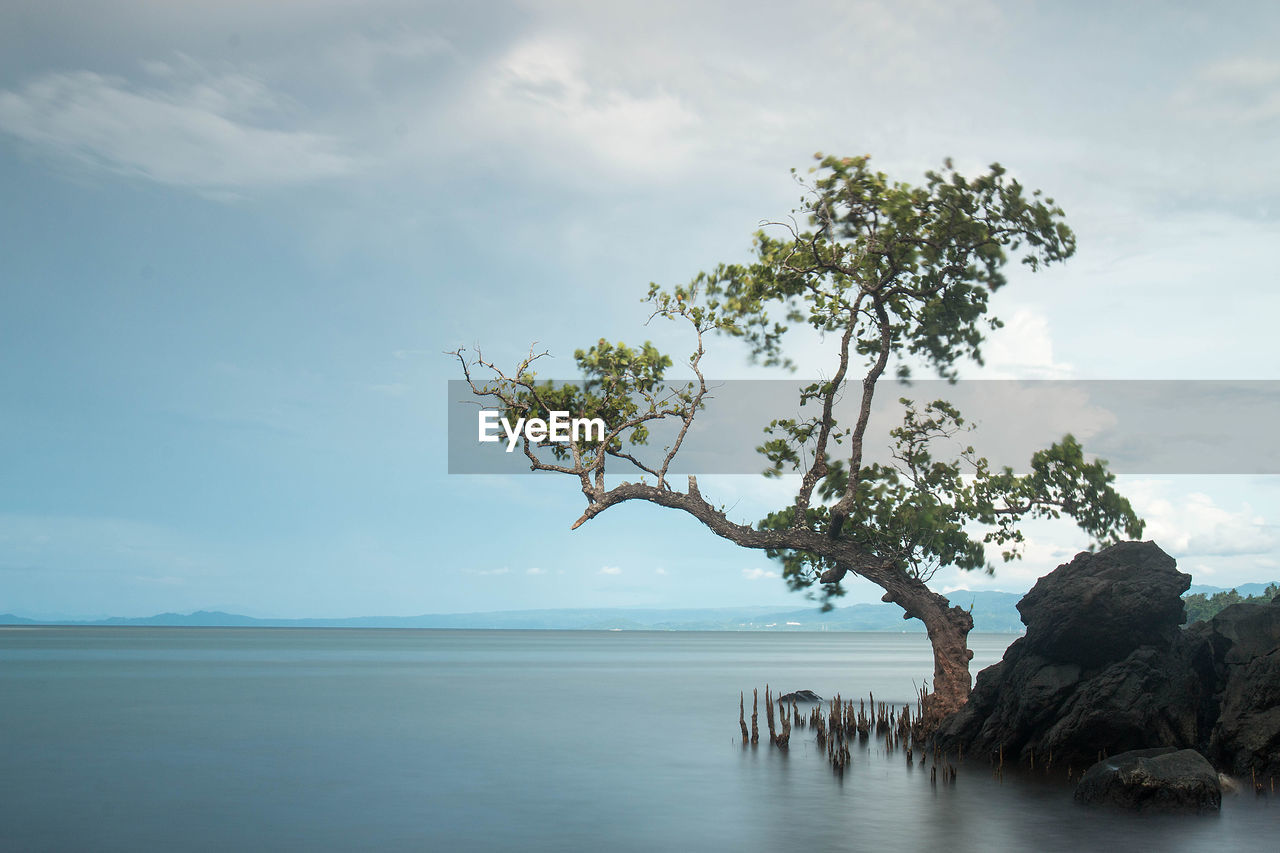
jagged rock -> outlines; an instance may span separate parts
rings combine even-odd
[[[1023,638],[1014,642],[1007,651],[1003,661],[980,672],[968,703],[956,714],[947,720],[938,736],[944,740],[948,731],[958,730],[966,736],[965,746],[970,752],[985,749],[995,751],[1002,747],[1009,753],[1021,747],[1021,734],[1052,724],[1057,708],[1079,680],[1079,666],[1053,664],[1038,656],[1027,654]]]
[[[1221,790],[1217,772],[1203,756],[1191,749],[1176,750],[1169,748],[1130,751],[1099,761],[1086,771],[1075,789],[1074,798],[1080,802],[1095,804],[1104,803],[1142,811],[1219,811],[1221,803]]]
[[[934,741],[942,749],[960,748],[969,754],[1000,751],[1006,759],[1027,760],[1032,756],[1077,768],[1094,763],[1098,756],[1156,747],[1195,748],[1220,768],[1268,787],[1280,778],[1280,597],[1270,604],[1242,603],[1225,609],[1212,620],[1178,630],[1187,578],[1154,543],[1123,543],[1095,554],[1082,554],[1042,579],[1018,606],[1028,633],[1010,646],[1001,662],[979,673],[968,704],[941,724]]]
[[[1232,773],[1267,780],[1280,776],[1280,602],[1279,598],[1268,605],[1241,603],[1226,608],[1211,620],[1212,638],[1221,663],[1220,711],[1209,741],[1208,753]]]
[[[1018,606],[1028,633],[1010,646],[1001,663],[980,673],[968,704],[942,725],[935,737],[944,748],[961,747],[968,753],[1002,751],[1005,758],[1029,759],[1032,754],[1077,767],[1093,763],[1099,754],[1170,745],[1169,737],[1195,741],[1201,729],[1199,680],[1163,667],[1163,657],[1183,653],[1178,626],[1185,617],[1180,593],[1189,586],[1190,577],[1177,571],[1174,561],[1153,543],[1130,542],[1095,553],[1083,553],[1040,580]]]
[[[779,697],[779,701],[801,703],[815,703],[823,701],[819,695],[809,690],[799,690]]]
[[[1091,668],[1122,659],[1142,645],[1167,645],[1175,639],[1186,616],[1181,595],[1191,584],[1191,576],[1177,571],[1175,561],[1152,542],[1123,542],[1097,553],[1084,552],[1040,580],[1016,606],[1027,629],[1026,644],[1032,652],[1053,661],[1067,661]]]
[[[1150,647],[1140,647],[1123,660],[1110,665],[1081,683],[1058,707],[1049,726],[1027,734],[1027,738],[1041,754],[1053,754],[1078,766],[1095,758],[1100,750],[1105,754],[1156,747],[1197,744],[1203,723],[1197,712],[1201,690],[1201,683],[1187,667],[1168,667],[1169,654]]]
[[[1280,595],[1269,606],[1246,602],[1227,606],[1210,620],[1213,633],[1219,637],[1223,660],[1228,665],[1248,663],[1256,658],[1267,655],[1280,647]]]

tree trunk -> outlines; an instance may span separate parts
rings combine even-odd
[[[901,574],[894,578],[874,579],[887,590],[881,600],[896,603],[904,609],[904,619],[918,618],[924,623],[932,646],[934,658],[934,688],[925,698],[924,714],[935,722],[959,709],[968,699],[972,684],[969,666],[973,653],[967,646],[967,636],[974,626],[971,614],[960,607],[951,606],[947,598],[930,590],[920,580]]]
[[[738,524],[703,499],[694,476],[689,477],[689,490],[683,493],[642,483],[623,483],[609,490],[589,491],[590,503],[583,515],[572,525],[575,529],[611,506],[632,500],[641,500],[687,512],[719,536],[747,548],[771,551],[800,551],[829,558],[837,564],[822,574],[821,583],[837,583],[849,572],[868,579],[887,591],[881,600],[899,604],[905,611],[904,618],[919,618],[925,625],[934,650],[935,666],[933,692],[926,697],[926,714],[936,721],[962,707],[968,699],[972,683],[968,667],[972,654],[967,647],[967,636],[973,626],[972,616],[962,608],[950,606],[950,602],[891,561],[868,554],[858,544],[809,529],[763,530]]]

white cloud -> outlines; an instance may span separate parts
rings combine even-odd
[[[1274,581],[1280,561],[1280,529],[1267,518],[1275,518],[1275,482],[1267,477],[1251,488],[1236,478],[1208,477],[1182,477],[1160,480],[1123,477],[1116,485],[1147,523],[1142,539],[1150,540],[1177,560],[1179,570],[1193,575],[1193,582],[1228,587],[1244,583]],[[1040,578],[1088,547],[1090,537],[1065,519],[1028,521],[1021,526],[1027,537],[1022,560],[1003,564],[997,548],[988,546],[988,559],[995,565],[995,576],[949,568],[941,570],[930,585],[946,594],[958,589],[1025,592]]]
[[[768,478],[753,474],[707,475],[698,478],[700,491],[708,501],[716,505],[723,503],[728,517],[740,523],[752,524],[769,513],[793,504],[802,479],[797,475],[787,475],[776,478]]]
[[[531,575],[543,575],[547,573],[544,569],[537,567],[531,567],[526,570],[526,574]]]
[[[296,184],[348,174],[356,168],[356,161],[342,152],[335,138],[301,129],[277,126],[291,124],[292,106],[253,77],[232,73],[213,74],[189,62],[177,67],[153,61],[147,67],[155,82],[144,86],[121,78],[82,71],[43,74],[12,90],[0,90],[0,129],[38,148],[107,171],[214,194],[233,194],[248,189]]]
[[[1028,307],[1018,307],[1009,317],[1001,317],[1005,325],[991,333],[983,346],[984,368],[977,374],[984,378],[1053,379],[1067,378],[1073,374],[1072,365],[1055,360],[1048,320],[1042,313]]]
[[[668,571],[664,568],[658,567],[660,568],[655,569],[655,573],[659,575],[666,575]]]
[[[980,456],[984,456],[996,465],[1009,465],[1020,471],[1025,468],[1033,453],[1059,440],[1069,432],[1089,449],[1091,439],[1115,427],[1118,422],[1117,415],[1095,400],[1087,385],[1028,382],[1000,381],[962,383],[952,388],[937,389],[940,395],[957,405],[962,414],[974,429],[959,436],[949,444],[953,453],[961,443],[971,444]],[[938,443],[938,455],[948,444]]]
[[[162,586],[180,586],[184,585],[188,582],[187,578],[165,575],[167,576],[152,576],[136,575],[132,578],[140,583]]]
[[[661,90],[638,93],[599,82],[601,76],[584,67],[580,52],[568,41],[535,37],[516,45],[496,66],[484,95],[495,120],[491,129],[509,138],[520,138],[525,146],[539,140],[549,151],[570,152],[575,159],[583,153],[625,173],[661,174],[688,162],[692,151],[692,131],[698,123],[698,116],[676,96]]]
[[[622,570],[620,567],[606,566],[599,570],[598,574],[605,575],[616,576],[622,574]]]
[[[1218,505],[1210,495],[1199,492],[1171,495],[1171,486],[1163,481],[1148,480],[1126,483],[1125,490],[1135,509],[1148,522],[1144,537],[1153,539],[1175,558],[1232,557],[1236,556],[1273,554],[1280,546],[1277,527],[1245,503],[1236,509],[1228,509]]]
[[[477,569],[465,569],[463,573],[481,576],[497,576],[509,574],[510,570],[507,566],[502,568],[490,569],[485,570]]]
[[[750,569],[743,569],[742,574],[744,578],[751,581],[765,579],[776,579],[780,577],[779,573],[775,571],[756,568]]]
[[[1022,592],[1029,590],[1037,580],[1073,558],[1088,546],[1088,536],[1067,523],[1033,522],[1023,526],[1035,530],[1034,535],[1029,534],[1021,549],[1023,558],[1006,563],[1002,560],[999,547],[987,545],[987,558],[996,571],[993,576],[981,571],[967,571],[951,568],[942,569],[930,585],[947,594],[959,589]]]
[[[1254,56],[1233,58],[1203,65],[1188,83],[1174,94],[1173,104],[1183,117],[1203,121],[1249,124],[1265,122],[1280,117],[1280,62],[1271,57]]]

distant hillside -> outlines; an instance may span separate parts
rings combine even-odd
[[[1184,598],[1188,624],[1199,621],[1209,621],[1225,608],[1238,603],[1268,603],[1280,594],[1280,585],[1273,583],[1263,588],[1260,592],[1251,595],[1248,590],[1261,584],[1247,584],[1237,588],[1209,593],[1189,592]]]
[[[433,614],[409,617],[360,617],[337,619],[265,619],[214,611],[199,611],[189,614],[165,613],[147,617],[115,617],[91,621],[57,622],[34,620],[9,614],[0,614],[0,625],[67,624],[89,626],[367,628],[603,630],[756,631],[862,631],[921,632],[925,629],[919,620],[903,620],[901,608],[887,604],[857,604],[822,613],[814,606],[797,609],[761,607],[698,609],[556,609],[455,614]],[[1021,595],[1011,593],[955,591],[949,596],[953,604],[972,609],[976,632],[1020,633],[1023,627],[1014,606]]]
[[[902,620],[902,610],[893,604],[869,603],[838,607],[824,614],[813,605],[799,608],[756,607],[691,609],[594,608],[483,612],[459,614],[430,614],[408,617],[377,617],[280,619],[260,618],[215,611],[199,611],[189,614],[166,613],[138,618],[115,617],[91,621],[61,622],[36,620],[11,614],[0,614],[0,625],[35,625],[66,624],[92,626],[360,628],[445,629],[604,630],[735,631],[841,631],[922,632],[925,626],[918,620]],[[1021,633],[1024,629],[1015,606],[1022,594],[990,591],[957,590],[947,594],[953,604],[972,610],[976,633]],[[1250,583],[1233,588],[1239,596],[1223,595],[1232,591],[1208,585],[1193,585],[1186,595],[1190,619],[1203,618],[1198,597],[1226,602],[1263,594],[1268,584]]]
[[[1247,583],[1232,587],[1222,587],[1197,584],[1193,584],[1183,596],[1196,595],[1209,595],[1234,590],[1244,597],[1253,597],[1261,595],[1270,584],[1264,583]],[[1271,584],[1280,584],[1279,580]]]

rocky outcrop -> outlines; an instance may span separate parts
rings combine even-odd
[[[1125,752],[1096,763],[1084,773],[1074,792],[1075,801],[1091,804],[1107,804],[1140,811],[1183,812],[1200,812],[1219,811],[1221,803],[1221,789],[1217,773],[1203,756],[1191,749],[1176,750],[1169,748]]]
[[[1175,560],[1152,543],[1124,542],[1097,553],[1083,553],[1040,580],[1016,606],[1026,627],[1026,641],[1029,651],[1050,660],[1094,667],[1120,660],[1140,646],[1168,646],[1178,635],[1185,613],[1181,595],[1190,585],[1192,577],[1177,570]]]
[[[1217,697],[1218,715],[1211,731],[1206,754],[1226,770],[1239,776],[1268,779],[1280,775],[1280,599],[1279,595],[1270,605],[1243,603],[1227,607],[1211,620],[1204,642],[1212,649],[1216,676],[1221,687]]]
[[[980,672],[968,704],[945,721],[934,738],[942,749],[960,748],[970,755],[988,751],[1027,761],[1033,758],[1082,769],[1104,757],[1128,751],[1164,747],[1196,749],[1221,768],[1246,778],[1280,777],[1280,598],[1270,604],[1238,604],[1224,610],[1210,622],[1180,629],[1184,614],[1181,597],[1191,578],[1177,570],[1174,560],[1152,543],[1128,542],[1094,553],[1083,553],[1040,580],[1018,606],[1028,633],[1010,646],[1001,662]]]

